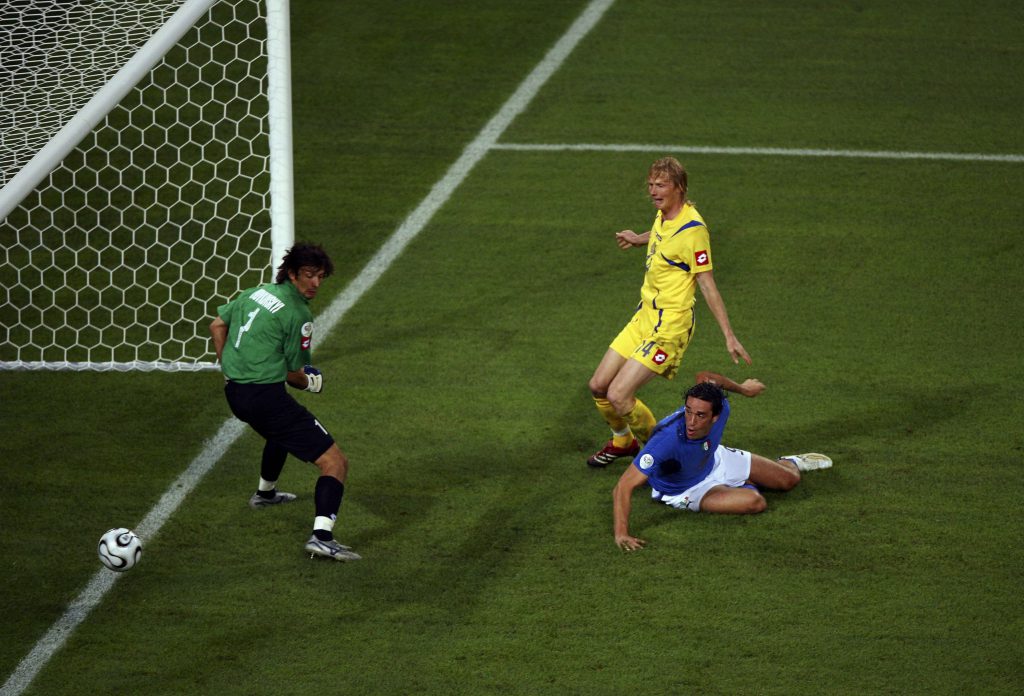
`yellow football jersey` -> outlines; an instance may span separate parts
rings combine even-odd
[[[696,274],[712,270],[712,262],[709,233],[703,218],[691,204],[686,203],[677,217],[670,220],[663,220],[661,210],[657,213],[647,247],[646,271],[641,291],[642,306],[647,309],[675,312],[691,310],[695,302]]]

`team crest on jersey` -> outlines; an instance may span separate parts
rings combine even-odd
[[[661,365],[667,361],[668,354],[659,348],[652,357],[652,361],[657,365]]]
[[[654,463],[654,459],[652,455],[647,453],[640,457],[639,462],[640,468],[645,470],[651,468]]]
[[[705,441],[703,444],[703,447],[704,451],[708,451],[709,449],[709,442]]]
[[[708,265],[709,261],[709,253],[705,250],[701,250],[696,252],[695,256],[696,266],[704,266]]]

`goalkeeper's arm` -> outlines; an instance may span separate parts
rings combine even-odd
[[[318,369],[310,365],[306,365],[300,370],[290,371],[287,373],[286,380],[289,385],[295,388],[316,393],[321,392],[323,387],[323,375]]]
[[[209,324],[209,329],[213,342],[216,355],[219,362],[222,358],[223,349],[226,343],[228,332],[228,325],[218,316]]]

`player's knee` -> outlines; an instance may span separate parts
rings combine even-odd
[[[795,466],[788,462],[785,462],[791,466],[784,467],[779,477],[778,490],[785,491],[791,490],[797,486],[801,480],[801,472]]]
[[[635,404],[635,399],[632,392],[618,389],[613,385],[608,391],[607,398],[617,413],[621,416],[627,415],[632,409]]]
[[[746,508],[743,514],[758,514],[764,512],[767,508],[767,501],[761,494],[751,495],[745,502]]]
[[[608,392],[611,391],[611,380],[606,377],[600,375],[600,370],[590,380],[587,384],[591,394],[598,399],[604,399],[608,398]]]
[[[710,493],[705,495],[700,506],[701,512],[737,515],[757,514],[765,511],[767,507],[767,500],[758,492],[751,489],[741,489],[727,488],[723,486],[718,490],[713,489]]]
[[[348,463],[347,459],[337,446],[333,445],[330,449],[321,456],[315,463],[323,475],[333,477],[344,483],[346,479]]]
[[[787,485],[783,490],[790,490],[796,487],[800,483],[802,476],[799,470],[795,470],[789,474],[787,481]]]

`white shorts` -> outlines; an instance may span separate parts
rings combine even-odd
[[[750,474],[751,462],[751,452],[720,446],[716,449],[713,468],[707,478],[680,494],[672,495],[665,495],[652,488],[652,498],[676,508],[699,512],[701,502],[705,494],[714,486],[723,485],[734,487],[740,487],[746,484]]]

